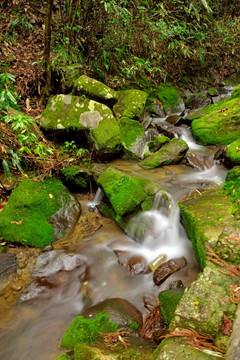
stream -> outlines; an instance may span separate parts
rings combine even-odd
[[[226,169],[213,159],[216,151],[216,147],[210,146],[204,147],[196,144],[189,129],[181,124],[181,138],[187,142],[189,147],[189,152],[200,159],[204,159],[204,163],[209,164],[201,171],[185,165],[174,165],[151,169],[143,169],[136,160],[128,160],[118,159],[111,162],[113,166],[128,173],[133,176],[141,176],[158,182],[169,194],[168,200],[164,199],[160,193],[156,199],[152,210],[144,213],[144,219],[150,221],[152,230],[146,230],[145,236],[139,243],[133,240],[125,234],[112,219],[104,218],[94,205],[98,204],[101,200],[101,192],[84,195],[76,194],[82,206],[82,213],[80,221],[71,235],[54,244],[52,250],[43,252],[36,260],[32,283],[28,287],[21,295],[17,304],[8,309],[0,321],[0,360],[54,360],[60,353],[60,339],[74,318],[89,306],[111,297],[120,297],[131,302],[146,315],[143,300],[144,295],[151,294],[157,296],[159,292],[169,288],[169,284],[175,280],[182,280],[185,287],[195,280],[200,269],[194,255],[191,244],[180,221],[180,217],[177,202],[182,196],[204,188],[220,186],[226,175]],[[172,258],[184,256],[187,260],[187,266],[178,272],[170,276],[160,287],[154,286],[152,272],[143,274],[133,275],[118,263],[117,253],[123,253],[128,258],[137,258],[155,268],[163,255],[168,260]],[[45,277],[50,275],[52,281],[44,282]],[[86,219],[85,233],[83,233],[83,223]]]

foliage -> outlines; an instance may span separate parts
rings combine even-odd
[[[4,73],[0,74],[0,110],[6,111],[11,107],[17,109],[19,109],[17,102],[19,99],[18,95],[14,92],[14,87],[13,82],[15,82],[15,76],[9,73]]]

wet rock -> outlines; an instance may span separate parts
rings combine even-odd
[[[91,171],[95,182],[97,182],[98,179],[102,172],[104,172],[109,166],[109,165],[98,163],[93,163],[92,166]]]
[[[159,304],[159,302],[157,298],[154,295],[150,294],[146,294],[148,295],[144,295],[143,299],[144,305],[145,308],[150,311],[154,310]]]
[[[153,120],[153,118],[150,113],[150,112],[145,110],[141,118],[141,122],[145,130],[148,129],[151,124]]]
[[[152,155],[151,155],[144,160],[140,163],[141,166],[154,167],[155,167],[174,164],[179,163],[183,158],[188,149],[188,146],[186,142],[177,138],[174,138],[169,142],[162,147],[162,148]]]
[[[231,289],[239,281],[234,277],[223,273],[220,268],[209,262],[196,281],[192,283],[181,299],[175,311],[175,315],[170,325],[170,330],[177,328],[192,329],[200,333],[205,333],[215,337],[221,333],[223,321],[223,315],[225,314],[228,318],[233,319],[238,306],[226,300],[231,296]]]
[[[172,139],[173,138],[177,135],[180,136],[182,134],[181,129],[165,121],[157,122],[155,120],[154,124],[158,127],[157,128],[161,134],[168,137]]]
[[[201,93],[196,93],[188,95],[185,101],[186,104],[188,108],[193,109],[198,109],[207,106],[211,104],[211,98],[208,97],[205,92]]]
[[[138,331],[140,331],[142,327],[142,315],[140,311],[132,304],[126,300],[119,298],[114,298],[110,299],[107,299],[89,308],[82,313],[83,317],[94,319],[99,312],[104,312],[109,315],[110,320],[117,324],[121,327],[130,327],[131,324],[135,322],[138,324]]]
[[[15,254],[8,253],[6,254],[0,254],[0,288],[7,282],[7,278],[8,278],[13,274],[16,272],[17,265],[16,256]]]
[[[208,169],[212,167],[214,163],[212,159],[207,155],[201,154],[188,153],[186,156],[186,165],[196,169],[199,170],[203,170]]]
[[[220,146],[214,155],[214,160],[220,160],[220,161],[224,159],[226,151],[227,151],[227,146],[225,145],[221,146]]]
[[[114,251],[118,259],[118,263],[131,275],[136,275],[144,273],[149,272],[149,270],[148,265],[146,260],[143,256],[139,255],[133,255],[127,251],[117,250]]]
[[[163,104],[160,100],[156,99],[154,99],[152,103],[152,107],[154,112],[160,117],[162,118],[165,117],[165,113],[164,109]]]
[[[122,144],[125,152],[127,154],[132,158],[133,157],[137,157],[141,158],[143,155],[146,142],[144,134],[145,132],[144,127],[139,121],[123,116],[119,121],[121,137]]]
[[[232,211],[232,204],[230,199],[228,196],[221,193],[215,189],[211,189],[205,191],[191,199],[179,204],[181,213],[188,236],[192,242],[195,254],[202,268],[204,268],[206,264],[207,252],[207,246],[212,247],[215,245],[220,235],[229,221]]]
[[[18,186],[12,193],[6,206],[0,214],[0,234],[6,242],[14,242],[37,247],[41,247],[49,244],[63,236],[70,233],[73,227],[76,223],[80,213],[80,206],[75,197],[67,192],[66,189],[60,181],[52,178],[39,182],[27,180],[21,182]]]
[[[176,280],[172,281],[169,285],[169,289],[175,289],[182,288],[184,285],[182,281],[183,280]]]
[[[180,125],[181,121],[181,117],[182,116],[178,115],[174,114],[176,115],[171,115],[166,118],[166,121],[171,124],[177,126],[175,125]]]
[[[156,136],[153,140],[148,142],[148,146],[150,151],[152,152],[156,152],[157,151],[165,144],[171,140],[167,137],[162,135],[158,136]]]
[[[171,275],[176,272],[183,268],[187,263],[186,259],[183,257],[179,258],[172,259],[162,264],[154,271],[153,276],[153,280],[156,285],[159,286]]]

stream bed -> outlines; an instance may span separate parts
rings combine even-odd
[[[60,346],[60,339],[74,318],[88,307],[108,298],[119,297],[127,300],[134,304],[145,315],[143,296],[150,294],[156,296],[162,290],[168,289],[171,282],[175,280],[181,280],[185,288],[195,280],[200,269],[189,240],[181,223],[177,202],[181,197],[208,187],[219,187],[224,180],[227,170],[214,160],[215,147],[204,147],[196,144],[188,128],[181,126],[182,132],[180,137],[188,143],[190,153],[204,162],[202,171],[185,165],[173,165],[148,170],[140,167],[138,161],[118,159],[111,162],[113,166],[128,173],[132,176],[141,176],[158,182],[169,194],[169,202],[160,208],[157,203],[162,201],[161,196],[156,201],[152,210],[144,213],[144,219],[151,222],[151,230],[146,231],[145,236],[141,242],[134,241],[124,233],[112,219],[103,217],[96,206],[100,201],[100,194],[91,193],[83,195],[76,194],[82,208],[82,213],[76,227],[71,235],[55,243],[35,258],[33,265],[34,270],[29,284],[19,297],[17,304],[1,312],[0,329],[0,360],[54,360],[61,351]],[[148,265],[154,269],[160,256],[165,256],[166,260],[183,256],[187,259],[187,266],[178,272],[170,276],[160,287],[154,285],[152,272],[148,272],[136,274],[135,265],[141,266]]]

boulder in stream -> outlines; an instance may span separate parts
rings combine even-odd
[[[228,166],[230,167],[238,165],[240,165],[240,135],[239,138],[233,142],[231,143],[226,152],[224,155],[225,159],[224,163]],[[240,103],[240,98],[239,101]],[[239,121],[240,123],[240,118]]]
[[[177,258],[169,260],[166,262],[162,264],[154,271],[153,276],[153,280],[156,285],[159,286],[171,275],[186,266],[187,262],[184,256],[180,258]]]
[[[187,117],[193,120],[191,124],[194,137],[196,138],[197,142],[203,145],[220,145],[229,144],[236,140],[240,137],[240,98],[236,97],[221,101],[215,104],[210,105],[202,109],[197,111],[189,116]]]
[[[151,167],[155,167],[167,165],[176,164],[180,162],[183,158],[188,149],[188,147],[187,143],[183,140],[176,138],[174,138],[162,147],[162,148],[152,155],[148,156],[146,159],[141,162],[141,166]]]
[[[118,101],[117,102],[113,107],[113,111],[115,114],[117,118],[126,117],[130,119],[138,119],[143,113],[148,95],[144,91],[132,89],[131,90],[127,90],[119,91],[117,97]]]
[[[215,189],[209,189],[201,193],[184,201],[179,204],[180,210],[188,236],[192,243],[195,254],[200,263],[201,267],[204,268],[206,264],[207,252],[207,245],[211,248],[215,245],[220,235],[231,218],[233,208],[230,197]]]
[[[18,187],[14,189],[6,205],[0,215],[0,235],[7,242],[13,242],[38,247],[42,247],[49,244],[58,239],[70,233],[75,225],[79,217],[81,209],[79,204],[75,197],[66,191],[66,189],[60,181],[51,177],[43,181],[38,182],[29,180],[25,180],[19,183]]]

